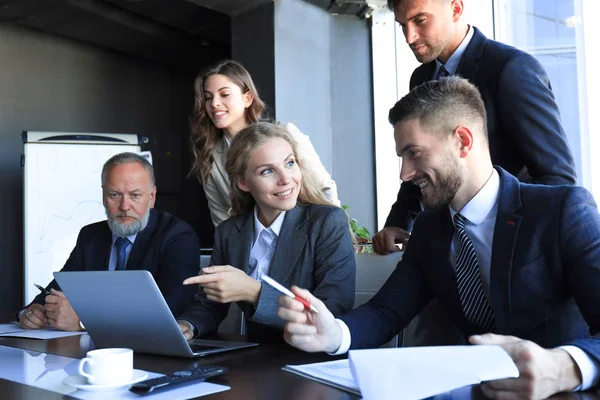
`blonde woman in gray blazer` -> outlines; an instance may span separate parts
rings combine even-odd
[[[276,337],[282,339],[283,320],[277,316],[279,292],[260,281],[265,273],[287,287],[294,285],[310,288],[314,294],[326,304],[335,316],[350,310],[354,302],[355,278],[355,261],[352,237],[347,216],[341,208],[332,205],[326,200],[311,171],[305,169],[292,137],[283,126],[259,121],[242,130],[233,140],[226,168],[231,181],[232,217],[217,227],[210,267],[204,268],[202,274],[185,280],[184,284],[199,284],[200,288],[188,310],[178,318],[182,332],[189,338],[216,330],[227,314],[231,303],[235,302],[245,312],[247,332],[254,340],[263,341]]]
[[[193,114],[191,119],[192,145],[195,160],[193,170],[202,182],[211,214],[214,226],[229,218],[231,205],[229,193],[230,183],[225,167],[229,145],[238,132],[249,124],[260,120],[265,107],[247,70],[240,63],[230,60],[226,60],[208,69],[199,75],[195,82],[195,102]],[[290,123],[285,126],[298,145],[299,156],[308,170],[314,175],[325,197],[331,204],[340,205],[337,195],[337,189],[335,183],[321,162],[308,136],[303,134],[297,127]]]

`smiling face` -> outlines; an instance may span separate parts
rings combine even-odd
[[[121,237],[130,236],[144,229],[148,222],[150,210],[154,206],[156,191],[156,186],[151,183],[150,175],[140,163],[133,162],[112,166],[108,171],[103,187],[103,202],[106,211],[107,221],[112,232]]]
[[[243,178],[237,180],[237,185],[242,191],[249,192],[255,200],[259,210],[259,219],[264,226],[270,226],[281,212],[290,210],[295,207],[301,186],[302,176],[300,169],[297,163],[290,143],[281,138],[270,138],[262,145],[252,150]]]
[[[454,33],[453,25],[456,17],[453,5],[454,1],[444,0],[404,0],[394,10],[396,20],[402,28],[407,43],[413,52],[418,61],[422,63],[428,63],[438,58],[444,62],[448,59],[455,49],[450,46]]]
[[[402,166],[400,178],[404,181],[410,181],[420,187],[423,198],[423,205],[429,209],[437,209],[449,205],[456,196],[465,181],[465,171],[460,162],[459,150],[460,146],[456,141],[455,134],[435,133],[427,132],[419,122],[417,118],[398,122],[394,127],[394,132],[397,153],[402,159]]]
[[[243,93],[241,88],[226,76],[219,74],[214,74],[207,78],[204,84],[205,109],[209,117],[217,129],[223,129],[230,135],[230,139],[248,124],[246,116],[246,109],[252,104],[253,96],[250,91]]]

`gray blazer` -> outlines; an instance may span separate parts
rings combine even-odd
[[[207,182],[203,182],[203,186],[207,200],[213,223],[216,226],[223,221],[229,218],[230,201],[229,197],[230,185],[229,177],[225,169],[225,164],[227,159],[228,147],[223,137],[216,141],[212,154],[214,161],[211,169],[210,176]]]
[[[351,309],[354,303],[355,281],[355,262],[354,253],[347,216],[343,210],[337,207],[312,205],[304,206],[299,205],[286,213],[268,273],[273,278],[286,287],[296,285],[307,289],[324,302],[328,309],[336,316],[343,314]],[[229,219],[217,227],[211,261],[211,265],[231,265],[248,273],[249,261],[254,231],[253,213]],[[252,329],[265,330],[265,325],[270,328],[266,330],[279,336],[284,323],[277,315],[279,292],[264,283],[261,289],[259,301],[256,307],[244,302],[238,302],[239,307],[243,310],[248,321],[247,333],[252,336]],[[208,300],[203,291],[199,290],[187,311],[177,319],[193,322],[199,335],[216,330],[227,314],[230,304],[221,304]]]

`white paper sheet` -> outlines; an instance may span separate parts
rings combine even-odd
[[[415,347],[409,348],[361,350],[353,350],[349,352],[349,362],[352,373],[365,399],[397,399],[401,393],[401,399],[419,399],[486,381],[514,377],[518,377],[519,372],[511,358],[500,346],[472,346]]]
[[[317,381],[355,394],[360,396],[360,391],[358,385],[353,377],[350,369],[348,359],[317,363],[300,365],[287,365],[282,369]]]
[[[23,329],[16,323],[9,323],[5,324],[0,324],[0,336],[37,339],[51,339],[77,335],[88,334],[85,332],[67,332],[54,329],[47,329],[29,330]]]
[[[72,358],[3,346],[0,345],[0,378],[48,390],[81,399],[89,400],[104,399],[136,399],[167,400],[180,400],[203,396],[210,394],[229,390],[231,387],[205,382],[198,383],[141,397],[130,392],[126,389],[100,392],[87,392],[62,384],[63,380],[68,376],[77,373],[80,360]],[[163,375],[148,371],[148,379]]]
[[[104,399],[109,400],[132,399],[171,400],[184,400],[203,396],[224,391],[229,390],[229,386],[220,385],[207,382],[201,382],[153,394],[141,396],[133,393],[126,389],[112,391],[98,392],[93,392],[78,390],[67,393],[57,390],[53,390],[57,392],[63,393],[76,398],[86,400],[97,400]],[[149,372],[148,379],[161,376],[163,375]],[[69,390],[76,390],[71,388]]]

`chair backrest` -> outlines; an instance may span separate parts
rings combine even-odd
[[[364,254],[355,254],[356,264],[356,283],[354,307],[357,307],[369,301],[379,290],[394,270],[402,257],[402,251],[383,256],[374,253]],[[396,336],[390,342],[380,347],[397,347],[402,340]]]
[[[383,256],[374,253],[364,254],[355,254],[356,264],[356,280],[355,299],[354,308],[365,303],[372,298],[375,293],[379,290],[391,274],[402,257],[402,252],[398,252]]]
[[[218,332],[227,333],[245,334],[244,319],[243,313],[241,310],[235,303],[230,306],[229,312],[227,316],[222,322],[219,326]],[[210,265],[211,256],[207,254],[202,254],[200,257],[200,272],[203,267],[206,267]]]

